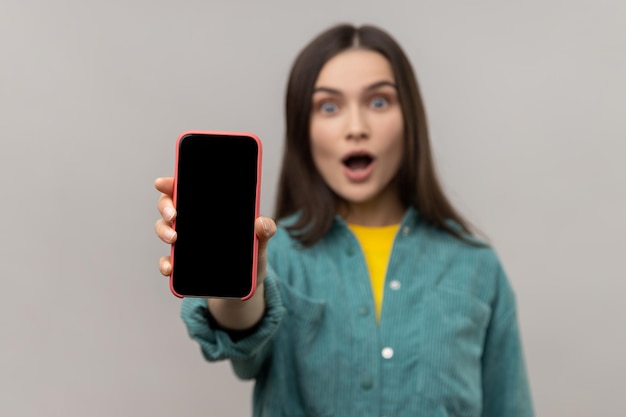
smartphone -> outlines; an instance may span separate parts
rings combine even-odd
[[[257,136],[249,133],[206,131],[186,131],[177,138],[173,200],[177,213],[173,226],[177,233],[177,239],[171,248],[172,273],[170,277],[170,289],[176,297],[211,297],[247,299],[253,295],[256,287],[257,254],[258,242],[253,223],[258,216],[260,195],[262,150],[261,141]]]

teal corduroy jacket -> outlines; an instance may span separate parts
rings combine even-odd
[[[415,210],[408,209],[395,239],[388,265],[380,323],[376,322],[374,303],[366,263],[357,240],[340,217],[322,240],[310,248],[302,248],[281,225],[268,246],[268,272],[265,282],[266,313],[252,334],[234,340],[229,333],[217,327],[211,318],[204,299],[185,298],[182,303],[182,316],[191,337],[198,342],[207,361],[230,359],[236,374],[243,379],[255,379],[253,413],[254,417],[365,417],[452,416],[475,417],[533,417],[533,409],[520,338],[514,293],[494,250],[485,245],[472,245],[422,221]]]

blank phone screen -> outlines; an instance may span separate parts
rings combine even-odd
[[[242,298],[248,295],[252,288],[255,251],[254,238],[254,224],[257,207],[257,194],[259,146],[255,138],[248,136],[209,134],[188,134],[179,139],[176,179],[176,205],[177,215],[175,223],[177,238],[173,248],[173,262],[172,289],[181,296]]]

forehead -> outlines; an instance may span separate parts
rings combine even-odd
[[[316,88],[321,86],[343,90],[359,89],[380,81],[386,81],[395,82],[392,69],[388,60],[381,54],[374,51],[363,49],[349,49],[338,54],[331,58],[322,68],[316,81]]]

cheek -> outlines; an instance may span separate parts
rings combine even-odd
[[[386,148],[386,153],[394,160],[400,161],[401,159],[404,147],[404,126],[401,114],[399,114],[388,120],[380,126],[383,137],[389,138]]]
[[[387,174],[390,177],[394,177],[398,172],[402,164],[403,156],[403,148],[402,137],[398,137],[398,140],[393,143],[387,150],[386,155],[386,162],[388,167]]]
[[[393,117],[390,118],[387,125],[388,132],[390,136],[397,137],[402,137],[404,132],[404,122],[402,114],[399,108],[397,111],[393,113]]]
[[[336,138],[335,130],[332,125],[332,123],[328,123],[328,121],[317,121],[313,120],[311,123],[310,135],[311,141],[311,151],[316,164],[322,159],[332,157],[334,154],[335,147],[332,145],[336,143],[335,136]]]

